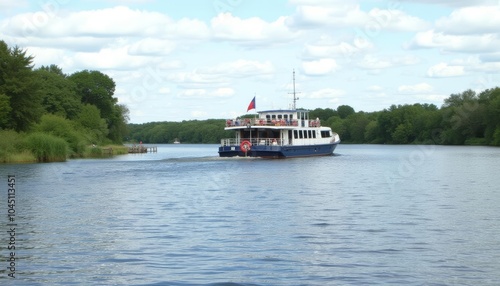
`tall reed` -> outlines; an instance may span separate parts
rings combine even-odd
[[[50,162],[65,161],[67,157],[68,153],[68,144],[65,140],[55,136],[48,134],[36,132],[27,136],[25,140],[26,147],[29,149],[36,158],[38,162]]]

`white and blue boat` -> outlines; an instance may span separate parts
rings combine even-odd
[[[332,131],[330,127],[321,126],[320,119],[310,119],[308,110],[295,110],[296,95],[294,86],[293,109],[287,110],[271,110],[258,112],[258,117],[232,120],[227,120],[225,130],[230,130],[235,132],[235,138],[230,138],[222,139],[218,152],[220,157],[232,157],[236,156],[251,157],[282,158],[332,155],[336,147],[340,142],[340,138],[338,134]],[[253,101],[252,107],[255,108],[255,101]]]
[[[308,118],[308,111],[304,110],[271,110],[258,112],[259,116],[253,119],[227,120],[225,130],[230,130],[235,131],[235,138],[222,139],[218,152],[220,157],[246,156],[251,157],[284,158],[310,156],[332,155],[336,147],[340,142],[340,138],[338,134],[332,131],[330,127],[323,127],[318,119],[312,120]]]

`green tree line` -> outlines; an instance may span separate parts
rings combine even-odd
[[[130,135],[127,139],[132,142],[155,143],[173,143],[176,139],[183,143],[219,143],[221,138],[227,138],[232,137],[234,133],[229,131],[224,130],[226,120],[222,119],[210,119],[208,120],[194,120],[178,122],[156,122],[141,124],[129,124],[128,126]]]
[[[471,90],[449,96],[440,108],[432,104],[393,105],[381,111],[373,112],[356,111],[348,105],[340,105],[337,109],[325,108],[318,108],[310,111],[310,118],[319,118],[324,126],[329,126],[339,134],[343,143],[406,144],[478,145],[500,146],[500,87],[485,90],[478,94]],[[204,121],[158,122],[142,124],[129,124],[130,133],[128,140],[136,142],[153,143],[172,143],[176,138],[185,143],[219,143],[221,138],[229,138],[234,135],[230,132],[224,131],[225,119],[213,119]]]
[[[40,161],[63,160],[68,156],[83,156],[87,150],[89,146],[115,143],[120,144],[127,133],[128,110],[126,106],[119,104],[114,96],[115,84],[112,78],[98,71],[83,70],[67,75],[57,65],[43,66],[35,69],[33,63],[34,57],[19,47],[9,47],[4,41],[0,41],[0,135],[3,139],[0,145],[0,162],[17,161],[11,158],[13,154],[24,154],[28,161],[31,156]],[[60,155],[50,157],[51,152]]]
[[[496,88],[484,90],[478,94],[470,89],[461,93],[449,95],[440,108],[432,104],[393,105],[386,109],[376,112],[355,112],[353,108],[345,105],[339,106],[337,110],[320,108],[311,111],[311,118],[319,117],[324,125],[329,126],[340,135],[343,142],[350,143],[406,144],[472,145],[483,145],[500,146],[500,88]]]

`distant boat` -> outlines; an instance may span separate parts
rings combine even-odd
[[[225,130],[230,130],[235,131],[235,138],[222,139],[218,152],[220,157],[232,157],[236,156],[278,158],[331,155],[340,142],[340,138],[338,134],[332,131],[330,127],[321,126],[320,119],[309,119],[309,111],[305,110],[297,110],[295,107],[296,96],[294,87],[294,100],[293,109],[287,110],[276,110],[262,111],[258,112],[258,118],[250,119],[251,118],[231,120],[227,120]]]
[[[178,138],[175,138],[174,143],[175,144],[180,144],[180,142]]]

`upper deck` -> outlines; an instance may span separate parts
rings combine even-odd
[[[238,118],[233,120],[229,118],[226,122],[226,127],[231,127],[228,129],[234,129],[234,127],[264,126],[283,127],[320,127],[322,122],[318,119],[309,120],[309,111],[305,110],[269,110],[267,111],[262,111],[258,112],[258,117],[252,118]]]

